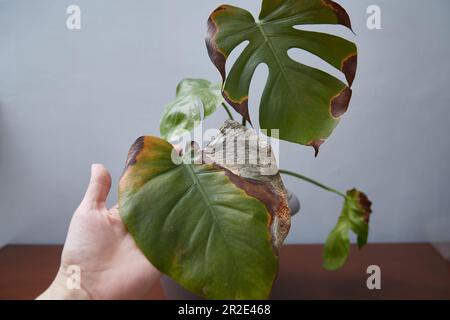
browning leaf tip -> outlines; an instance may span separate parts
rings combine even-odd
[[[372,208],[371,210],[372,203],[368,198],[366,194],[354,188],[348,191],[347,192],[347,196],[348,196],[356,200],[362,211],[361,213],[363,214],[364,220],[367,224],[369,223],[371,212],[372,214]]]
[[[342,6],[335,2],[331,0],[322,0],[323,4],[334,12],[337,18],[338,23],[345,26],[351,30],[353,32],[350,19],[347,12],[346,11]]]
[[[307,145],[313,147],[315,151],[315,157],[317,157],[318,156],[320,147],[325,141],[324,139],[320,139],[318,140],[314,140],[312,141]]]
[[[126,168],[129,166],[133,165],[136,163],[136,159],[137,155],[141,152],[144,147],[144,144],[145,136],[142,136],[137,139],[136,140],[130,148],[130,150],[129,150],[126,162]]]
[[[359,202],[360,204],[364,210],[365,214],[364,218],[366,223],[369,223],[370,217],[370,213],[371,215],[372,211],[371,207],[372,203],[368,198],[363,192],[359,192]]]
[[[230,98],[225,90],[222,90],[222,95],[227,102],[248,122],[251,126],[253,126],[251,121],[249,112],[248,107],[248,97],[243,98],[241,101],[235,101]]]

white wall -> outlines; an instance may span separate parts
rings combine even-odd
[[[0,240],[21,243],[62,243],[69,220],[83,194],[88,179],[90,163],[103,162],[112,172],[114,183],[110,205],[116,201],[115,190],[129,146],[141,134],[158,134],[159,118],[166,102],[173,98],[176,82],[185,77],[203,77],[216,81],[220,77],[208,59],[204,43],[205,23],[210,11],[223,1],[209,0],[124,1],[49,0],[31,1],[0,1]],[[350,11],[359,49],[359,67],[350,109],[335,133],[322,148],[319,158],[314,160],[311,149],[285,143],[281,147],[281,166],[297,170],[343,190],[356,186],[367,192],[374,203],[370,239],[374,242],[397,241],[426,241],[440,232],[448,241],[450,199],[447,187],[450,179],[448,131],[450,92],[449,0],[434,0],[425,4],[418,0],[349,0],[340,2]],[[294,219],[289,242],[322,242],[335,222],[340,210],[340,199],[288,177],[286,184],[300,196],[303,206],[301,214]],[[77,3],[82,8],[82,31],[70,31],[65,28],[66,6]],[[366,7],[374,2],[382,8],[382,30],[371,31],[366,28]],[[253,98],[251,105],[253,119],[257,118],[257,105],[264,79],[260,77],[252,85]],[[245,7],[257,13],[259,1],[236,1],[227,2]],[[209,127],[218,126],[225,115],[220,111],[204,125]],[[349,32],[342,31],[341,35],[355,39]],[[256,73],[263,78],[266,71],[262,68]]]

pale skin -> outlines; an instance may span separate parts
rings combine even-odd
[[[48,289],[36,299],[138,299],[143,297],[158,280],[161,274],[145,257],[136,245],[133,239],[126,229],[119,215],[117,207],[107,209],[105,202],[111,186],[111,178],[109,172],[103,165],[93,164],[91,170],[91,179],[84,198],[72,217],[62,254],[60,268],[54,280]],[[79,289],[68,286],[71,280],[70,266],[77,266],[80,271],[80,282]]]

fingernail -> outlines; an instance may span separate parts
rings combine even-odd
[[[102,166],[102,165],[98,163],[95,163],[91,165],[91,175],[92,175],[94,171],[98,168]]]

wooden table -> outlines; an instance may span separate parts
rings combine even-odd
[[[273,295],[278,298],[291,299],[450,299],[450,264],[445,260],[428,244],[370,244],[360,251],[353,247],[347,264],[340,271],[330,272],[322,269],[322,245],[286,245],[282,250],[280,258],[280,272],[273,290]],[[57,270],[61,246],[10,245],[0,250],[0,299],[33,299],[49,285]],[[366,286],[366,280],[369,275],[366,272],[367,267],[374,264],[381,267],[381,290],[368,290]],[[145,299],[166,299],[165,295],[158,283],[147,295]]]

